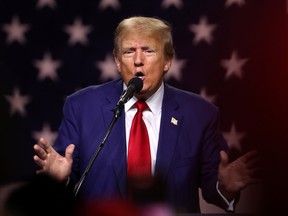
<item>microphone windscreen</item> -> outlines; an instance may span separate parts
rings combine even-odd
[[[134,77],[129,81],[128,86],[133,85],[135,86],[135,91],[136,93],[140,92],[143,86],[143,80],[141,78],[137,77]]]

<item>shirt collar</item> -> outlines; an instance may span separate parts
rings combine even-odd
[[[162,102],[164,93],[164,84],[163,81],[161,85],[158,89],[151,97],[146,100],[146,102],[149,107],[151,111],[154,115],[158,115],[161,111],[162,106]],[[137,99],[134,95],[125,105],[125,112],[132,108],[135,103],[136,101],[137,103]],[[124,82],[123,87],[123,89],[126,89],[127,87]]]

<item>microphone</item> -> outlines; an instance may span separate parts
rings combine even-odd
[[[126,102],[132,98],[134,94],[140,92],[143,86],[143,80],[141,78],[137,77],[134,77],[129,81],[127,89],[123,92],[117,104],[117,107],[122,107]]]

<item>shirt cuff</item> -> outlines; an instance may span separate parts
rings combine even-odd
[[[234,212],[235,209],[234,206],[235,199],[233,199],[233,200],[229,202],[222,194],[219,189],[219,185],[218,187],[219,181],[217,181],[216,186],[216,188],[219,194],[223,199],[226,203],[228,207],[227,208],[226,210],[230,212]]]

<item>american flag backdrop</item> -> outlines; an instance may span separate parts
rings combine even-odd
[[[279,167],[284,168],[285,151],[288,152],[287,132],[284,127],[288,119],[287,94],[288,89],[287,76],[287,14],[288,8],[285,0],[80,0],[0,0],[0,172],[0,183],[5,184],[11,182],[28,180],[34,175],[36,167],[33,161],[33,146],[42,135],[52,144],[62,117],[62,108],[66,96],[88,85],[100,84],[119,77],[112,56],[114,30],[119,22],[124,18],[134,15],[156,16],[169,21],[173,28],[174,43],[176,53],[172,67],[165,78],[168,83],[177,87],[197,93],[218,106],[221,114],[221,130],[230,147],[237,156],[251,149],[258,149],[270,158],[264,162],[272,176],[278,175]],[[281,192],[281,186],[285,187],[285,174],[279,174],[279,179],[272,189],[268,188],[269,193],[276,195],[274,189]]]

